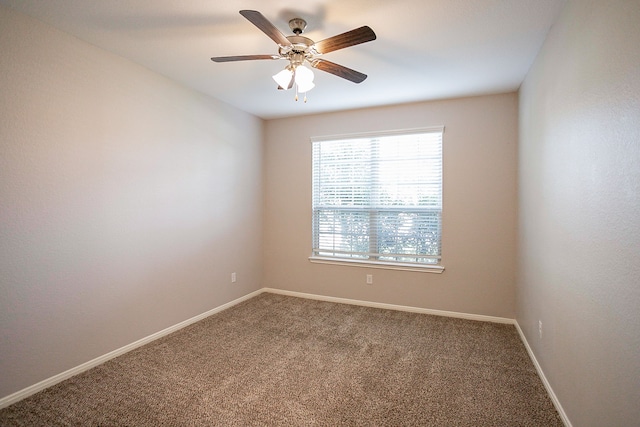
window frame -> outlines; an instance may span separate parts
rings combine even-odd
[[[439,212],[440,216],[440,236],[439,247],[440,253],[437,257],[437,263],[433,264],[414,262],[407,262],[387,260],[325,256],[316,254],[314,212],[313,187],[316,178],[312,175],[312,188],[311,239],[312,252],[308,259],[311,263],[340,265],[397,270],[436,273],[442,273],[445,269],[442,263],[442,249],[443,207],[441,203]],[[335,135],[319,136],[311,137],[310,141],[312,145],[317,142],[353,139],[376,138],[398,135],[404,135],[422,133],[440,133],[441,141],[441,157],[440,164],[442,168],[441,183],[441,198],[443,193],[444,181],[444,126],[433,126],[420,128],[394,130]],[[314,168],[313,147],[311,161],[313,175]],[[378,211],[383,209],[372,208],[370,212]],[[412,210],[409,206],[406,211]]]

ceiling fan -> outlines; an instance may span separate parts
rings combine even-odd
[[[227,62],[251,60],[286,59],[289,63],[284,70],[273,76],[280,90],[287,90],[296,87],[296,102],[298,92],[306,93],[314,87],[312,71],[303,64],[307,62],[314,68],[327,72],[355,83],[360,83],[366,79],[367,75],[321,58],[324,54],[348,47],[375,40],[376,36],[371,27],[365,26],[316,42],[301,35],[305,29],[307,24],[305,20],[298,18],[291,19],[288,24],[294,35],[286,36],[280,31],[258,11],[250,10],[242,10],[238,12],[278,44],[278,53],[273,55],[251,55],[214,57],[210,59],[215,62]]]

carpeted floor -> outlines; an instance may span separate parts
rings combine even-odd
[[[265,293],[67,380],[0,411],[0,426],[98,425],[103,426],[543,426],[563,426],[513,326],[331,303]]]

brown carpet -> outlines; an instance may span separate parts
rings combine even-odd
[[[98,425],[103,426],[486,426],[563,426],[513,326],[316,301],[265,293],[76,376],[0,411],[0,426]]]

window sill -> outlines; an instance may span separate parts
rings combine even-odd
[[[383,269],[407,271],[441,274],[444,270],[444,267],[440,265],[422,265],[403,263],[398,263],[378,261],[344,259],[339,259],[327,257],[312,256],[308,258],[311,263],[327,264],[340,265],[358,267],[363,267]]]

